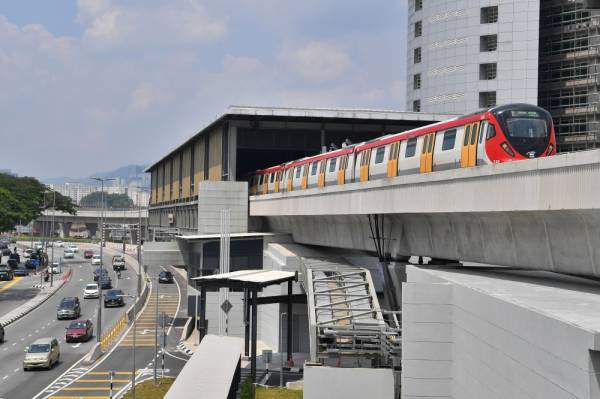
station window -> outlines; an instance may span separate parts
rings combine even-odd
[[[415,0],[415,11],[421,10],[423,6],[423,0]]]
[[[421,51],[421,47],[419,47],[414,49],[414,63],[416,64],[421,62],[421,55],[422,57]]]
[[[421,75],[420,73],[416,73],[418,74],[413,75],[413,89],[416,90],[421,88]]]
[[[421,105],[420,100],[414,100],[413,103],[413,112],[420,112],[421,110]]]
[[[381,146],[377,148],[376,153],[375,160],[375,164],[378,164],[383,162],[385,151],[385,146]]]
[[[480,51],[483,52],[492,52],[497,50],[497,37],[496,33],[491,35],[484,35],[480,36]]]
[[[456,129],[452,129],[444,132],[442,148],[442,151],[453,149],[455,145],[456,133]]]
[[[312,164],[311,171],[311,175],[315,175],[317,171],[318,166],[318,162],[313,162]]]
[[[337,158],[334,158],[330,160],[329,171],[330,172],[334,172],[335,170],[336,165],[337,161]]]
[[[483,24],[496,23],[498,22],[498,6],[491,6],[487,7],[482,7],[481,10],[481,23]]]
[[[416,21],[414,27],[414,35],[415,37],[419,37],[422,36],[422,21]]]
[[[479,95],[479,106],[482,108],[488,108],[492,107],[496,105],[496,92],[494,91],[491,91],[487,92],[480,92]]]
[[[416,150],[417,138],[412,138],[407,141],[407,144],[405,152],[405,158],[409,158],[414,156],[416,154]]]
[[[496,79],[497,75],[497,64],[495,63],[487,63],[483,64],[480,64],[480,80],[492,80]]]

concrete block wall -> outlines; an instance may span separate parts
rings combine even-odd
[[[180,249],[176,241],[166,242],[158,242],[146,241],[144,244],[142,256],[142,261],[144,265],[150,267],[170,265],[185,265]]]
[[[213,181],[207,181],[202,183],[199,188],[198,199],[198,234],[209,234],[220,233],[221,225],[221,210],[226,209],[230,209],[230,233],[242,233],[248,231],[248,187],[247,182]]]
[[[403,398],[443,397],[448,398],[575,398],[589,399],[600,397],[600,358],[598,350],[600,325],[593,309],[600,301],[600,286],[592,292],[585,286],[581,291],[575,286],[518,279],[511,275],[506,276],[478,274],[470,275],[465,271],[450,272],[407,266],[407,283],[403,287],[403,317],[402,392]]]

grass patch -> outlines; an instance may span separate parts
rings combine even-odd
[[[303,399],[303,391],[299,390],[291,390],[284,388],[268,388],[257,386],[255,393],[255,399]]]
[[[169,389],[175,380],[175,378],[159,378],[159,385],[154,387],[153,379],[148,380],[136,385],[136,399],[162,399],[166,394]],[[124,395],[123,399],[131,399],[132,395],[131,390]]]

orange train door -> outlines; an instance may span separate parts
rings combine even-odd
[[[322,160],[320,161],[319,162],[318,183],[318,187],[324,187],[325,185],[325,170],[327,162],[327,160]]]
[[[401,142],[396,142],[391,144],[387,168],[387,177],[396,177],[398,170],[398,159],[400,146]]]
[[[361,153],[360,175],[360,181],[368,181],[369,179],[369,167],[370,163],[371,149],[367,149]]]
[[[474,122],[476,123],[469,124],[465,126],[465,134],[463,140],[461,151],[461,168],[476,166],[477,154],[477,148],[478,138],[480,133],[479,128],[480,122]]]
[[[286,185],[287,187],[287,191],[291,192],[293,189],[293,168],[291,168],[287,170],[286,175],[287,181]]]
[[[305,165],[304,165],[302,170],[301,187],[302,189],[306,189],[307,188],[307,184],[309,164]]]
[[[274,192],[277,193],[280,191],[280,183],[281,171],[277,171],[279,172],[276,172],[274,186]]]
[[[433,158],[433,154],[435,142],[435,133],[431,133],[424,136],[420,161],[420,173],[427,173],[432,171]]]
[[[262,192],[263,194],[267,194],[268,192],[268,183],[270,176],[270,174],[265,174],[264,176],[263,174],[263,179]]]
[[[345,175],[348,163],[348,155],[345,155],[340,158],[340,162],[337,175],[337,185],[341,185],[345,184]]]

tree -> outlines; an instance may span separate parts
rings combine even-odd
[[[30,177],[18,177],[0,173],[0,230],[12,230],[17,223],[27,224],[31,221],[39,217],[44,210],[52,207],[53,196],[55,195],[57,210],[66,212],[72,214],[76,214],[75,206],[70,198],[57,193],[48,195],[49,188],[34,178]]]
[[[133,207],[133,202],[127,194],[112,194],[104,193],[104,207],[109,208],[121,209]],[[87,195],[80,200],[80,206],[94,208],[101,207],[102,201],[102,192],[94,192]]]

